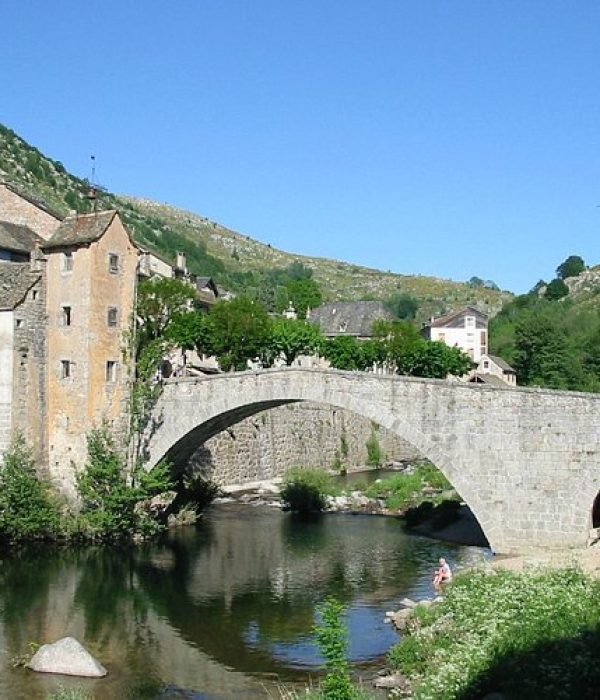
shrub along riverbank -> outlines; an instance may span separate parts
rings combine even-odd
[[[168,465],[162,465],[147,473],[140,465],[127,471],[121,453],[105,430],[94,430],[88,437],[88,460],[84,470],[76,476],[78,500],[76,506],[59,497],[50,485],[38,476],[31,454],[22,438],[18,436],[4,455],[4,465],[0,473],[0,541],[7,543],[35,540],[78,541],[106,541],[153,535],[164,528],[168,515],[176,510],[186,509],[192,515],[208,503],[217,492],[213,484],[198,481],[175,484],[171,481]]]
[[[429,462],[424,461],[406,467],[396,474],[380,479],[369,485],[359,481],[353,484],[351,489],[345,489],[335,482],[334,476],[324,470],[296,468],[289,471],[284,478],[281,490],[281,498],[289,509],[298,512],[311,512],[327,510],[329,499],[358,492],[380,504],[381,510],[394,514],[402,514],[426,504],[432,507],[449,498],[459,501],[459,497],[453,490],[451,485],[437,468]]]

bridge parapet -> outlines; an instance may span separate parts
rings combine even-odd
[[[260,411],[293,402],[308,401],[332,405],[358,413],[392,431],[414,446],[446,475],[476,515],[495,552],[517,551],[529,547],[559,547],[585,545],[590,526],[592,505],[600,487],[600,437],[596,430],[600,417],[600,395],[517,388],[506,389],[451,381],[306,368],[290,368],[227,374],[198,378],[180,378],[166,381],[154,411],[151,429],[146,437],[145,452],[148,469],[165,457],[177,464],[184,464],[198,445],[237,422]]]

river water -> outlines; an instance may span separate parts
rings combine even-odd
[[[346,606],[350,657],[355,671],[366,679],[382,666],[385,653],[399,638],[383,617],[403,597],[431,597],[430,576],[437,559],[443,555],[457,568],[487,556],[484,549],[451,545],[408,534],[401,520],[367,515],[327,514],[307,522],[268,506],[253,507],[236,504],[212,505],[200,526],[171,531],[160,540],[137,547],[58,548],[38,547],[4,555],[0,565],[0,699],[42,698],[59,689],[82,689],[98,700],[129,698],[277,698],[279,684],[303,684],[318,679],[320,658],[311,635],[318,604],[332,594]],[[107,667],[109,674],[105,679],[91,680],[39,674],[13,666],[16,658],[29,652],[29,644],[51,642],[68,635],[76,637]]]

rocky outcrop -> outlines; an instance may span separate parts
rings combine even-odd
[[[74,637],[65,637],[52,644],[43,645],[32,658],[28,666],[31,670],[39,672],[86,677],[103,677],[107,675],[107,671]]]

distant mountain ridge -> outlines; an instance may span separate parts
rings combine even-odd
[[[197,274],[213,276],[218,285],[238,293],[261,284],[261,276],[274,268],[284,268],[297,261],[313,269],[315,279],[321,287],[324,301],[385,299],[396,293],[408,294],[416,299],[419,305],[418,317],[422,319],[471,304],[493,315],[512,297],[511,293],[420,275],[400,275],[329,259],[291,254],[278,250],[199,215],[145,199],[99,191],[97,204],[100,209],[116,208],[139,244],[172,259],[179,250],[185,252],[190,269]],[[17,186],[64,215],[73,210],[80,212],[89,211],[90,204],[86,196],[89,186],[87,181],[70,174],[59,161],[52,160],[27,143],[9,128],[0,125],[0,178]]]

